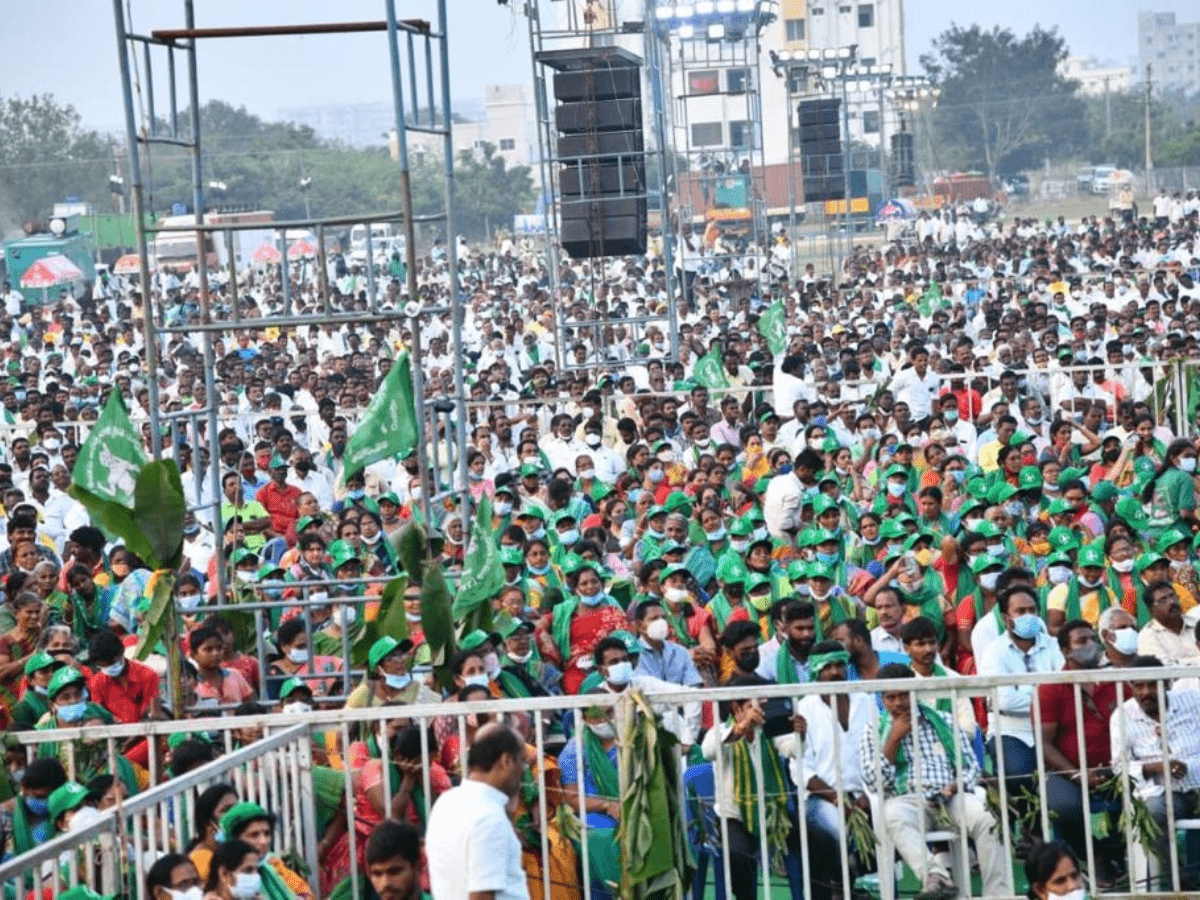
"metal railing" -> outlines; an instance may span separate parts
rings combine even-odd
[[[298,724],[294,715],[272,715],[57,730],[52,735],[60,743],[82,739],[106,742],[111,766],[119,741],[136,735],[151,738],[150,779],[160,771],[158,736],[202,729],[229,751],[217,761],[138,795],[88,829],[55,840],[0,867],[0,883],[9,883],[107,835],[110,841],[132,842],[132,874],[141,879],[153,854],[178,847],[186,840],[185,798],[197,787],[227,778],[243,799],[256,799],[279,816],[275,850],[294,852],[309,862],[314,895],[321,896],[315,855],[316,821],[310,774],[313,753],[306,738],[320,733],[332,766],[336,747],[342,761],[353,740],[400,717],[427,730],[436,722],[441,740],[457,736],[460,749],[469,746],[468,731],[478,714],[531,713],[526,739],[539,760],[572,745],[581,769],[577,782],[563,786],[563,805],[573,808],[581,823],[577,854],[584,872],[588,871],[588,820],[582,763],[585,757],[580,728],[553,739],[544,716],[568,713],[576,720],[583,708],[615,705],[620,695],[604,694],[316,711]],[[1112,747],[1114,779],[1093,786],[1085,769],[1079,779],[1083,849],[1079,852],[1090,892],[1117,898],[1160,895],[1187,889],[1200,861],[1182,855],[1171,836],[1200,830],[1200,820],[1176,814],[1170,803],[1156,820],[1165,839],[1147,833],[1149,783],[1129,784],[1135,766],[1152,761],[1140,744],[1131,756],[1124,747]],[[1030,719],[1034,733],[1059,710],[1042,707],[1036,687],[1050,682],[1071,687],[1076,741],[1084,747],[1085,687],[1115,683],[1116,716],[1127,717],[1132,682],[1157,682],[1157,701],[1166,716],[1172,701],[1166,692],[1173,678],[1196,677],[1200,670],[1181,666],[958,678],[896,679],[871,683],[872,697],[903,691],[915,716],[919,704],[950,700],[952,710],[968,698],[985,698],[992,709],[993,730],[1006,720],[1004,691],[1032,688]],[[1054,773],[1036,737],[1036,766],[1019,778],[985,774],[973,797],[993,822],[987,831],[998,844],[1005,867],[1003,896],[1019,896],[1026,886],[1013,862],[1021,835],[1051,836],[1061,827],[1048,798],[1048,781]],[[728,760],[718,751],[709,767],[680,768],[682,802],[689,805],[692,849],[718,866],[728,893],[732,864],[745,874],[746,858],[730,859],[730,821],[713,815],[714,797],[684,789],[706,770],[725,809],[735,804],[725,788]],[[836,883],[847,897],[856,886],[892,900],[902,871],[895,861],[895,833],[884,810],[897,792],[865,791],[874,814],[876,875],[863,879],[860,847],[844,825],[836,836],[840,865]],[[731,700],[790,700],[795,710],[805,697],[861,694],[867,687],[862,681],[650,692],[646,694],[657,711],[699,701],[711,708],[713,723],[722,722],[717,703]],[[974,842],[981,861],[996,859],[978,841],[987,839],[947,802],[945,813],[929,809],[916,824],[923,844],[950,846],[960,879],[969,876],[969,843]],[[800,825],[793,857],[803,863],[803,875],[792,874],[794,896],[812,876],[813,855],[810,829],[795,818],[811,798],[804,739],[794,737],[781,762],[793,777],[786,789],[793,829]],[[840,792],[858,777],[884,785],[883,756],[861,760],[858,772],[845,769],[841,743],[863,737],[833,728],[834,788]],[[758,851],[752,865],[765,892],[778,883],[766,838],[766,796],[758,792]],[[963,734],[953,751],[953,794],[965,795],[980,735]],[[359,897],[359,841],[353,814],[346,816],[352,892]],[[539,823],[552,823],[556,811],[549,807],[546,765],[538,765],[536,805]],[[1114,885],[1100,883],[1097,862],[1128,859],[1128,874]],[[1170,760],[1197,750],[1171,745],[1165,729],[1157,729],[1157,757]],[[234,749],[234,729],[264,729],[272,735],[240,750]],[[431,798],[432,748],[422,741],[420,782],[427,798]],[[923,748],[918,741],[912,751],[913,792],[922,797]],[[51,735],[42,732],[13,735],[32,755]],[[1186,773],[1167,765],[1160,784],[1168,797]],[[588,900],[606,888],[586,876],[574,887]],[[550,860],[551,827],[540,829],[540,846],[525,848]],[[1102,811],[1113,836],[1100,851],[1096,807]],[[544,900],[554,899],[556,887],[545,864],[539,879]],[[345,778],[345,810],[355,810],[355,778]],[[764,784],[757,736],[751,749],[757,785]],[[1007,772],[1004,741],[996,742],[995,772]],[[380,739],[381,764],[387,773],[393,748]],[[392,809],[392,785],[383,778],[383,810]],[[115,877],[90,869],[84,867],[86,877]],[[970,885],[959,883],[960,895],[971,895]]]
[[[187,853],[192,838],[194,800],[206,787],[221,783],[231,783],[241,800],[255,802],[276,815],[272,846],[275,853],[301,858],[315,871],[317,843],[310,732],[307,726],[293,724],[247,746],[235,748],[231,729],[222,730],[226,753],[218,759],[122,800],[86,827],[56,836],[30,851],[0,864],[0,889],[5,897],[23,897],[30,888],[38,898],[48,886],[56,897],[68,887],[83,883],[105,895],[144,896],[145,875],[155,860],[166,852]],[[123,735],[110,734],[111,729],[71,729],[76,738],[86,733],[86,740],[106,741],[111,769],[118,740],[150,731],[152,741],[161,736],[195,729],[195,721],[126,727]],[[163,763],[155,749],[150,755],[150,776],[153,782]],[[26,733],[24,742],[33,754],[37,743]]]

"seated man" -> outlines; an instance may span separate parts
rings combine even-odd
[[[938,636],[936,627],[933,622],[921,615],[905,624],[901,633],[903,650],[911,660],[911,669],[917,678],[937,677],[949,680],[959,678],[958,673],[947,670],[940,664],[938,657]],[[956,698],[950,691],[951,684],[947,684],[947,691],[925,696],[933,707],[948,715],[952,713],[954,721],[969,735],[973,735],[978,728],[970,698],[964,693],[959,693]]]
[[[1168,861],[1168,841],[1174,837],[1167,829],[1167,775],[1169,770],[1173,814],[1176,820],[1195,816],[1200,805],[1196,789],[1200,786],[1200,743],[1196,739],[1196,723],[1200,721],[1200,695],[1186,690],[1171,690],[1169,681],[1162,680],[1156,671],[1164,664],[1155,656],[1137,656],[1131,668],[1133,697],[1125,700],[1110,720],[1110,740],[1114,769],[1123,776],[1131,777],[1135,793],[1143,800],[1161,831],[1153,853],[1162,861]],[[1193,866],[1200,857],[1195,841],[1196,832],[1188,832],[1188,857]],[[1163,865],[1162,885],[1164,890],[1172,890],[1168,867]],[[1181,885],[1185,890],[1195,886],[1193,877]],[[1163,734],[1168,755],[1163,758]]]
[[[860,744],[864,787],[882,800],[883,823],[893,844],[922,883],[922,895],[932,898],[957,896],[958,891],[944,867],[930,851],[923,834],[936,828],[938,809],[963,826],[976,845],[985,896],[1006,895],[1009,865],[1000,842],[998,822],[986,808],[983,792],[977,790],[980,772],[970,738],[934,708],[919,702],[914,713],[912,698],[908,691],[883,691],[884,711],[876,728],[866,729]],[[906,665],[890,664],[879,672],[880,679],[912,678],[912,671]],[[962,759],[962,772],[957,771],[956,759]],[[914,793],[919,783],[923,794]],[[919,766],[919,773],[912,772],[914,764]]]

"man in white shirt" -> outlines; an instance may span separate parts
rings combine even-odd
[[[940,379],[928,369],[929,353],[925,346],[919,343],[914,343],[908,348],[910,366],[899,371],[893,378],[890,386],[897,403],[902,402],[908,404],[913,422],[924,423],[931,415],[932,403],[940,387]]]
[[[425,836],[425,846],[429,869],[431,894],[442,900],[528,900],[529,896],[525,873],[521,864],[521,846],[506,812],[506,804],[520,787],[525,766],[525,746],[521,738],[507,726],[489,723],[477,732],[467,754],[468,776],[460,785],[444,793],[432,807]]]
[[[763,501],[763,510],[765,522],[771,537],[793,543],[801,526],[801,509],[804,487],[795,473],[790,470],[790,457],[786,450],[776,449],[769,456],[772,471],[776,473],[769,480]],[[784,466],[789,467],[789,471],[779,471]]]
[[[875,606],[879,623],[871,632],[871,643],[874,650],[879,653],[904,653],[901,635],[904,628],[903,611],[897,591],[888,585],[878,591],[875,598]]]

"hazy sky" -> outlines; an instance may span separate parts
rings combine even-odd
[[[293,38],[208,40],[199,48],[201,100],[222,99],[269,118],[282,108],[343,102],[387,101],[391,98],[386,42],[382,34]],[[75,0],[59,5],[52,25],[42,4],[7,0],[0,35],[0,97],[48,92],[78,108],[87,126],[105,129],[121,128],[122,113],[111,0]],[[1138,4],[1117,0],[998,0],[966,4],[954,0],[906,0],[906,48],[910,71],[918,70],[917,58],[950,23],[1008,27],[1021,34],[1036,24],[1059,27],[1073,53],[1121,63],[1136,62],[1136,27]],[[465,101],[479,100],[484,84],[529,82],[527,23],[513,11],[522,0],[502,6],[491,0],[449,0],[453,98]],[[198,25],[271,24],[383,19],[383,0],[253,0],[196,0]],[[121,0],[131,4],[134,30],[145,33],[156,27],[178,27],[182,24],[183,0]],[[1145,9],[1175,11],[1181,22],[1200,19],[1200,7],[1192,0],[1157,0]],[[397,0],[400,17],[432,17],[432,0]],[[165,64],[156,71],[156,93],[166,102]],[[543,5],[555,6],[558,0],[542,0]]]

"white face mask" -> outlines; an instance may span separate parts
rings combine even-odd
[[[1063,894],[1057,894],[1052,891],[1048,892],[1048,900],[1084,900],[1086,894],[1083,886]]]
[[[1072,574],[1072,570],[1069,566],[1055,565],[1048,568],[1047,572],[1049,580],[1052,584],[1061,584],[1069,580]]]
[[[650,640],[658,642],[665,641],[670,632],[670,628],[669,624],[665,618],[661,618],[649,623],[646,627],[646,637]]]
[[[507,655],[510,660],[518,664],[523,664],[529,661],[532,656],[532,651],[529,651],[523,654],[516,654],[509,652]]]
[[[236,873],[236,880],[230,891],[235,900],[252,900],[261,893],[261,875],[257,872],[252,873]]]
[[[596,737],[602,740],[610,740],[616,737],[614,724],[608,721],[599,723],[586,723],[588,727]]]
[[[1127,573],[1132,571],[1134,567],[1134,560],[1131,558],[1126,560],[1112,561],[1111,565],[1114,570],[1120,573]]]
[[[595,468],[589,468],[587,469],[580,469],[578,472],[580,479],[587,481],[594,479],[595,475]]]
[[[513,506],[511,502],[505,501],[499,501],[494,504],[493,511],[500,516],[505,516],[512,512]]]
[[[310,703],[303,701],[294,701],[294,702],[283,704],[281,709],[284,714],[304,714],[312,711],[312,707]]]
[[[200,886],[194,886],[194,887],[181,891],[166,889],[171,900],[202,900],[203,892]]]
[[[289,660],[294,664],[301,665],[307,662],[309,658],[309,653],[308,648],[293,648],[288,653]]]
[[[610,664],[607,668],[608,672],[606,680],[613,685],[623,686],[629,684],[632,678],[633,670],[631,663],[626,660],[618,663]]]
[[[689,592],[683,588],[665,587],[663,593],[664,598],[673,603],[681,603],[686,601],[689,596]]]

